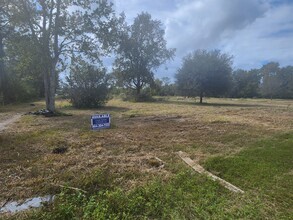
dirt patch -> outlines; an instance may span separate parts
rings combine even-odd
[[[6,120],[0,122],[0,132],[2,132],[11,124],[12,124],[17,121],[21,118],[21,114],[17,114],[12,116],[11,115],[8,119],[4,119]]]

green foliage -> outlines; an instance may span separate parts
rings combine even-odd
[[[109,53],[111,48],[116,45],[117,39],[117,32],[119,28],[119,24],[123,21],[123,17],[118,19],[114,13],[113,4],[107,1],[92,0],[80,1],[63,1],[59,0],[45,1],[38,0],[34,1],[27,0],[21,1],[4,1],[7,8],[5,12],[10,15],[7,23],[14,25],[16,33],[21,37],[28,38],[30,42],[33,42],[33,48],[34,54],[38,59],[38,68],[40,65],[44,85],[46,104],[46,108],[55,112],[55,96],[57,85],[58,73],[66,68],[68,63],[67,59],[71,58],[72,53],[86,57],[93,61],[99,60],[101,56]],[[34,59],[33,55],[21,58]],[[32,70],[32,75],[35,74],[34,68],[30,66]]]
[[[119,46],[117,50],[117,56],[115,63],[114,74],[117,80],[119,86],[134,90],[139,97],[141,91],[144,87],[153,83],[154,79],[154,75],[153,70],[157,69],[161,65],[174,56],[175,49],[167,49],[166,45],[166,41],[164,38],[164,30],[160,21],[151,19],[151,15],[147,13],[141,13],[135,18],[134,23],[130,26],[125,25],[124,30],[119,38],[121,38]]]
[[[6,63],[5,61],[7,74],[5,78],[4,92],[4,99],[5,103],[17,102],[44,97],[44,88],[41,63],[39,54],[36,45],[32,42],[30,38],[21,36],[14,34],[6,41]]]
[[[176,75],[176,83],[181,94],[185,96],[200,96],[200,100],[202,103],[202,98],[204,95],[211,96],[217,96],[225,94],[229,90],[231,83],[231,74],[232,70],[231,66],[232,62],[232,57],[227,54],[222,53],[218,50],[209,51],[203,50],[197,50],[183,59],[183,65],[178,71]]]
[[[127,89],[123,91],[124,92],[120,94],[120,99],[121,97],[123,101],[140,102],[153,102],[154,100],[152,96],[151,90],[150,87],[146,87],[138,94],[133,90],[127,90]]]
[[[175,96],[176,94],[176,85],[170,82],[170,79],[168,77],[164,77],[160,80],[161,79],[156,79],[152,88],[152,95],[163,96]]]
[[[71,71],[68,77],[66,77],[67,83],[64,88],[64,92],[68,95],[73,105],[78,108],[90,108],[99,107],[105,104],[109,97],[109,90],[108,77],[106,73],[106,68],[98,68],[94,66],[87,64],[83,61],[78,64],[74,64],[71,69]]]
[[[249,71],[239,69],[233,72],[232,76],[233,78],[233,88],[230,93],[230,97],[245,98],[261,97],[268,98],[281,98],[288,99],[293,98],[293,66],[280,67],[278,63],[274,62],[270,62],[270,63],[263,65],[263,67],[259,69],[253,69]]]
[[[278,79],[277,74],[279,70],[279,63],[274,62],[270,62],[262,67],[261,70],[263,78],[262,81],[261,90],[263,97],[268,98],[273,98],[274,96],[278,91],[277,91],[280,87],[280,83]]]
[[[32,81],[28,78],[24,78],[18,77],[20,76],[13,72],[8,71],[9,74],[8,74],[5,79],[4,91],[3,94],[4,94],[3,99],[4,104],[19,102],[29,101],[38,98],[38,92],[32,84]]]
[[[0,3],[0,99],[1,103],[5,103],[6,101],[6,93],[5,93],[7,85],[7,70],[5,66],[5,58],[6,60],[5,53],[5,47],[4,43],[7,38],[9,38],[10,35],[13,30],[13,27],[9,21],[10,14],[11,13],[7,12],[8,7],[8,1],[6,0],[2,0]]]
[[[279,70],[278,78],[280,83],[280,86],[278,96],[280,98],[289,98],[293,99],[293,66],[286,66],[288,67],[284,67]]]
[[[231,96],[233,97],[242,98],[248,98],[259,97],[260,95],[260,78],[261,80],[260,70],[255,69],[248,71],[247,71],[239,69],[235,71],[234,71],[232,75],[233,81],[233,88],[231,92]]]
[[[284,67],[280,68],[278,63],[274,62],[270,62],[262,67],[260,70],[262,75],[261,93],[263,97],[268,98],[293,98],[293,67],[291,66]]]

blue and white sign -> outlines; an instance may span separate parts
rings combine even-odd
[[[110,114],[99,114],[91,116],[91,128],[94,130],[101,129],[110,128]]]

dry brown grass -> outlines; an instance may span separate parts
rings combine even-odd
[[[63,117],[45,118],[41,116],[27,115],[4,132],[0,134],[0,166],[1,170],[0,181],[0,201],[11,199],[21,199],[41,194],[51,194],[61,190],[55,184],[66,184],[77,187],[81,187],[89,176],[97,169],[110,169],[112,173],[119,173],[121,177],[116,180],[117,185],[121,185],[127,189],[159,175],[163,178],[168,178],[182,163],[175,153],[180,150],[187,152],[194,159],[201,163],[210,156],[234,154],[252,142],[281,132],[292,131],[293,125],[293,101],[288,100],[252,100],[208,99],[206,104],[198,105],[191,99],[170,98],[160,102],[150,103],[134,103],[111,100],[106,107],[96,110],[78,110],[68,107],[68,102],[60,101],[56,104],[62,112],[74,114],[72,117]],[[97,131],[90,131],[90,116],[96,113],[110,113],[112,117],[112,129]],[[43,104],[39,101],[35,107],[25,106],[12,106],[0,109],[0,121],[16,113],[41,108]],[[64,154],[53,154],[52,150],[57,147],[68,147],[68,151]],[[159,166],[156,157],[164,161],[165,167]]]

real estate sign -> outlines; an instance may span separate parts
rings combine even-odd
[[[110,114],[95,114],[97,115],[92,115],[91,118],[91,127],[93,130],[97,130],[101,129],[110,128]]]

